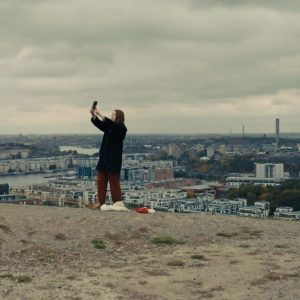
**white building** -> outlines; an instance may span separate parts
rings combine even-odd
[[[144,161],[132,160],[124,161],[121,172],[121,180],[127,180],[133,183],[140,183],[147,182],[156,181],[156,176],[157,170],[162,169],[168,169],[173,170],[176,164],[172,160],[162,161]]]
[[[207,154],[206,156],[209,158],[213,156],[214,156],[215,150],[213,146],[208,146],[206,150]]]
[[[274,213],[274,217],[281,218],[285,218],[291,220],[300,220],[300,211],[293,211],[293,208],[291,207],[278,207]]]
[[[50,166],[54,167],[56,169],[67,170],[70,161],[70,157],[51,157],[47,158],[40,158],[22,159],[4,160],[0,160],[0,174],[14,173],[33,172],[37,172],[49,170]],[[93,161],[93,165],[96,165],[96,162]],[[84,159],[87,160],[89,159]]]
[[[269,216],[270,207],[270,203],[268,202],[258,201],[253,204],[255,205],[249,206],[244,206],[239,208],[239,215],[242,216],[258,217],[262,217],[265,218]]]
[[[267,163],[264,164],[260,163],[255,163],[255,176],[231,176],[226,179],[226,184],[228,188],[233,187],[238,188],[242,185],[252,184],[257,185],[262,185],[266,186],[268,185],[275,186],[280,185],[283,180],[287,178],[284,172],[284,164],[280,163],[279,164]]]
[[[230,177],[226,178],[226,186],[229,188],[239,188],[240,186],[249,184],[258,185],[268,186],[268,185],[272,186],[276,186],[280,185],[283,179],[268,178],[264,178],[260,179],[255,177],[246,177],[243,176],[239,177]]]
[[[155,208],[159,208],[167,210],[171,207],[174,207],[174,203],[178,200],[187,199],[187,193],[171,189],[172,190],[162,189],[152,189],[150,190],[135,190],[126,192],[124,196],[124,202],[138,205],[142,205]]]
[[[270,178],[280,179],[284,178],[284,165],[281,163],[276,164],[272,163],[263,163],[265,164],[259,163],[255,163],[255,177],[259,179]]]
[[[208,203],[207,211],[214,214],[214,213],[223,214],[238,214],[240,206],[241,207],[245,207],[247,204],[247,199],[239,198],[235,200],[223,199],[216,199]]]

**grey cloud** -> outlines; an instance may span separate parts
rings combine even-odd
[[[74,48],[67,44],[60,44],[55,46],[43,47],[37,46],[32,50],[32,54],[30,54],[22,60],[13,71],[14,75],[20,77],[26,76],[27,77],[63,77],[79,75],[84,71],[93,71],[94,67],[103,68],[108,64],[113,62],[113,51],[105,48],[106,47],[93,46],[95,47],[87,46],[83,46]],[[82,69],[83,64],[85,69]]]
[[[244,15],[226,13],[216,11],[214,18],[206,12],[191,13],[184,5],[172,5],[172,1],[168,1],[170,8],[175,7],[172,12],[157,4],[157,1],[148,2],[132,1],[132,6],[126,5],[122,7],[123,1],[115,1],[118,5],[109,5],[104,1],[73,1],[79,5],[77,6],[68,1],[55,2],[54,6],[51,1],[45,1],[41,5],[32,6],[31,10],[25,7],[16,9],[12,6],[2,10],[5,18],[3,24],[2,32],[9,30],[11,34],[25,43],[27,37],[36,42],[50,43],[67,40],[72,45],[83,44],[87,42],[91,44],[96,43],[106,44],[111,43],[115,44],[130,43],[153,43],[176,40],[189,41],[201,43],[219,40],[223,43],[240,40],[259,28],[250,18]],[[95,9],[85,9],[89,3]],[[220,25],[223,30],[221,35],[219,31]],[[233,22],[239,22],[239,27]],[[11,19],[12,15],[17,17]],[[112,14],[112,9],[116,10]],[[216,25],[211,23],[216,21]]]
[[[300,10],[300,5],[299,1],[295,0],[262,0],[264,1],[256,0],[246,0],[242,1],[238,0],[190,0],[192,7],[204,8],[205,7],[217,7],[215,6],[228,7],[230,8],[235,7],[252,7],[265,8],[277,10],[289,10],[293,11],[296,10]]]
[[[235,99],[240,98],[275,94],[279,91],[298,88],[300,75],[300,42],[297,38],[300,33],[299,3],[292,1],[181,1],[176,0],[162,1],[113,1],[79,0],[69,1],[63,0],[25,1],[9,0],[0,2],[0,89],[0,104],[15,101],[22,111],[35,111],[44,107],[46,103],[72,105],[78,107],[85,107],[90,99],[97,97],[103,100],[106,108],[111,104],[131,108],[149,108],[160,103],[195,105],[199,104],[234,103]]]

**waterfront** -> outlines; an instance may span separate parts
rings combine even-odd
[[[10,187],[14,186],[15,187],[21,186],[25,186],[33,184],[45,183],[54,178],[57,176],[65,175],[71,172],[69,171],[61,171],[63,172],[47,173],[42,173],[34,174],[22,175],[2,176],[0,176],[0,184],[4,184],[8,183]]]
[[[68,174],[71,170],[69,165],[70,163],[70,156],[61,156],[59,157],[29,158],[19,159],[4,160],[0,160],[0,184],[5,184],[7,183],[11,186],[22,186],[26,185],[44,183],[49,181],[49,177],[55,177],[61,175]],[[87,148],[68,146],[61,146],[60,149],[62,151],[66,151],[71,150],[76,151],[81,154],[86,154],[91,155],[99,151],[95,148]],[[75,164],[75,166],[80,165],[83,163],[81,158],[74,157],[72,160]],[[91,158],[82,158],[84,159],[93,159],[97,160],[97,158],[89,157]]]
[[[22,175],[6,176],[1,176],[0,179],[0,184],[4,184],[8,183],[10,187],[11,186],[21,186],[33,184],[42,183],[48,182],[49,178],[44,178],[45,174],[43,173],[39,174]]]

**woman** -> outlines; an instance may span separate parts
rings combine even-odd
[[[102,210],[114,209],[119,210],[126,209],[121,200],[120,175],[122,162],[123,142],[127,133],[127,129],[124,123],[125,119],[124,114],[121,110],[114,110],[110,119],[102,115],[98,109],[91,108],[90,112],[92,115],[91,122],[99,129],[104,132],[101,146],[99,152],[99,160],[96,167],[97,173],[98,197],[98,204],[93,208],[99,208]],[[108,182],[109,181],[112,198],[114,205],[110,206],[106,205],[105,202]]]

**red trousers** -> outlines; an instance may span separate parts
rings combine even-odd
[[[101,205],[105,203],[106,196],[107,192],[107,185],[109,181],[109,183],[113,202],[121,201],[121,195],[120,178],[120,174],[110,173],[105,172],[101,172],[97,174],[98,197],[98,201]]]

